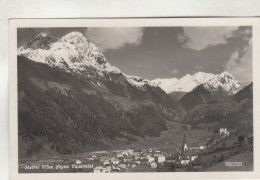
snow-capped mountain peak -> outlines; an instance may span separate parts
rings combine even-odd
[[[214,74],[210,73],[198,72],[193,75],[188,74],[179,79],[174,78],[170,79],[158,79],[152,80],[152,83],[161,87],[166,93],[177,92],[189,92],[199,85],[203,84],[205,88],[206,88],[212,91],[216,91],[220,88],[221,88],[229,94],[235,94],[240,88],[240,83],[229,73],[225,71],[226,72],[224,72],[220,74]]]
[[[43,37],[46,37],[47,35],[47,34],[43,32],[42,31],[39,35]]]
[[[141,87],[142,87],[146,84],[150,85],[152,86],[151,82],[148,80],[138,76],[129,75],[125,75],[127,78],[128,82],[140,88]]]
[[[204,79],[208,79],[213,77],[215,75],[211,73],[200,72],[198,72],[194,74],[192,78],[195,79],[204,81]]]
[[[25,56],[31,60],[34,61],[47,64],[52,67],[57,67],[64,70],[68,72],[75,72],[80,73],[90,68],[96,69],[98,74],[102,75],[103,72],[109,72],[120,73],[121,71],[117,68],[108,63],[104,55],[98,49],[93,43],[89,42],[87,38],[80,32],[72,32],[59,39],[51,37],[45,33],[41,33],[30,41],[24,45],[18,48],[18,55]]]
[[[77,31],[73,31],[69,33],[64,36],[63,35],[63,39],[74,37],[73,38],[76,36],[81,38],[85,38],[85,37],[81,32]]]
[[[18,53],[27,49],[48,49],[50,48],[50,44],[56,41],[57,39],[51,36],[50,36],[43,32],[41,32],[41,33],[31,40],[22,46],[18,49]]]
[[[169,93],[173,91],[175,83],[179,80],[177,78],[173,78],[163,79],[158,78],[151,81],[151,82],[153,85],[161,87],[166,93]]]
[[[25,56],[31,60],[34,61],[47,64],[52,67],[57,67],[64,70],[68,72],[74,72],[79,73],[86,72],[90,74],[96,73],[111,80],[112,77],[104,76],[104,73],[108,74],[112,72],[117,74],[121,73],[122,75],[126,77],[127,81],[142,90],[146,84],[151,85],[150,81],[141,77],[135,76],[129,76],[123,73],[116,67],[111,65],[107,60],[101,51],[80,32],[74,31],[67,34],[59,39],[54,38],[50,36],[45,33],[41,33],[30,41],[24,45],[18,48],[18,55]]]
[[[88,41],[86,37],[80,32],[76,31],[74,31],[72,32],[67,34],[61,38],[62,41],[67,42],[72,44],[75,43],[75,44],[78,43],[88,43]]]
[[[223,72],[219,75],[223,77],[225,76],[229,76],[233,78],[235,77],[228,72],[226,71]]]
[[[184,76],[180,79],[180,80],[184,81],[190,79],[192,77],[190,76],[192,75],[188,74]]]

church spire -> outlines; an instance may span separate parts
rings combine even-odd
[[[182,152],[181,152],[183,156],[185,152],[187,149],[188,151],[188,147],[186,143],[186,135],[184,131],[184,135],[182,147]]]

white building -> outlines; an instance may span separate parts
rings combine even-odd
[[[111,166],[106,167],[98,166],[94,168],[93,171],[95,173],[110,173],[112,168],[111,167]]]
[[[123,151],[122,154],[122,156],[128,156],[129,155],[128,151]]]
[[[119,160],[117,159],[112,159],[111,162],[114,166],[115,165],[119,164]]]
[[[157,168],[157,164],[155,162],[151,162],[153,163],[150,163],[151,168]]]
[[[189,150],[199,150],[201,148],[199,147],[189,147]]]
[[[202,145],[199,147],[201,150],[206,148],[206,146],[204,145]]]
[[[110,165],[110,162],[109,161],[105,161],[104,163],[103,161],[103,166]]]
[[[155,158],[153,157],[148,157],[148,162],[150,163],[155,161]]]
[[[118,167],[123,168],[123,169],[126,168],[126,164],[119,164]]]
[[[135,156],[140,155],[140,152],[135,152],[133,153]]]
[[[111,167],[105,167],[107,168],[103,168],[102,172],[105,173],[110,173],[111,171]]]
[[[141,158],[141,156],[139,155],[135,155],[134,158],[135,159],[137,160]]]
[[[94,161],[96,159],[92,157],[91,157],[87,159],[90,161]]]
[[[230,132],[226,129],[228,128],[221,128],[220,127],[219,132],[220,135],[229,136]]]
[[[182,165],[185,165],[189,164],[190,160],[188,159],[182,159],[181,162]]]
[[[79,160],[76,160],[75,164],[78,165],[82,164],[83,163]]]
[[[160,155],[157,157],[158,163],[163,163],[165,160],[166,159],[164,155]]]
[[[136,164],[140,164],[142,162],[138,160],[135,161]]]
[[[128,154],[130,155],[134,155],[134,149],[127,149]]]
[[[129,162],[131,162],[134,160],[132,158],[126,158],[122,160],[126,163]]]
[[[133,163],[132,166],[132,168],[134,168],[138,165],[134,163]]]
[[[190,160],[193,161],[199,156],[196,155],[192,155],[191,157],[190,155]]]
[[[123,154],[120,152],[116,153],[116,155],[119,159],[119,157],[123,157]]]
[[[94,168],[93,171],[95,173],[102,173],[103,166],[102,168],[102,166],[98,166]]]
[[[206,148],[206,145],[201,145],[197,147],[189,147],[189,150],[202,150]]]

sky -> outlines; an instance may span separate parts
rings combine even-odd
[[[111,64],[117,67],[126,74],[130,75],[134,75],[146,78],[150,80],[157,78],[180,78],[187,74],[193,74],[197,72],[204,72],[218,74],[224,71],[228,71],[230,73],[241,82],[252,81],[252,27],[246,26],[241,27],[235,26],[218,26],[214,27],[125,27],[120,28],[116,27],[101,27],[61,28],[19,28],[17,31],[18,35],[17,38],[18,46],[20,46],[37,36],[40,32],[44,32],[52,36],[60,38],[70,32],[75,31],[81,32],[100,49]]]

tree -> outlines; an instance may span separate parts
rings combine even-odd
[[[220,161],[223,161],[224,159],[223,153],[222,155],[221,153]]]
[[[244,137],[240,135],[238,138],[239,142],[243,141],[244,139]]]

